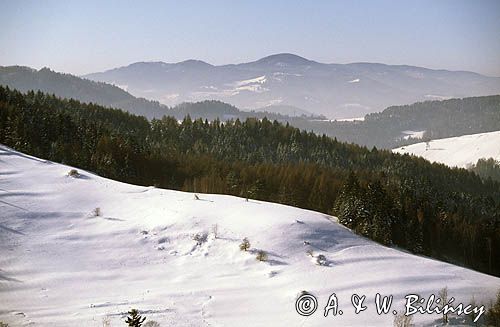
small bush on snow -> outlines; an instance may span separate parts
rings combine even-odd
[[[250,243],[248,239],[246,238],[245,237],[242,241],[242,242],[239,246],[240,250],[244,251],[248,251],[248,250],[250,247]]]
[[[486,318],[489,327],[490,325],[495,326],[500,326],[500,289],[497,294],[496,300],[495,302],[491,301],[490,303],[490,307],[487,313]]]
[[[316,257],[316,262],[318,265],[322,265],[322,266],[326,265],[327,261],[326,257],[324,255],[320,254]]]
[[[98,207],[97,207],[93,209],[92,214],[93,217],[97,217],[102,215],[101,209]]]
[[[153,320],[151,320],[147,322],[144,326],[145,327],[160,327],[160,324],[157,322]]]
[[[257,253],[256,259],[259,261],[264,262],[268,260],[268,257],[266,252],[262,250],[259,250]]]
[[[207,239],[208,235],[205,233],[198,233],[194,235],[193,236],[192,238],[195,242],[196,240],[197,245],[200,245],[207,241]]]
[[[111,326],[111,322],[109,317],[107,316],[106,316],[102,318],[102,327],[109,327]]]
[[[296,296],[296,298],[299,298],[304,295],[311,295],[313,294],[305,290],[303,290],[299,292]]]
[[[75,177],[76,178],[80,176],[79,172],[75,169],[71,169],[68,173],[67,175],[71,177]]]
[[[404,312],[399,314],[397,314],[394,318],[393,326],[396,327],[409,327],[413,326],[412,321],[412,316],[405,316]]]

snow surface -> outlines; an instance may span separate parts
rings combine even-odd
[[[422,139],[424,135],[425,131],[426,130],[420,131],[416,131],[406,130],[401,133],[404,134],[403,138],[407,140],[407,139],[411,138]]]
[[[432,162],[436,162],[445,164],[451,167],[457,167],[466,168],[472,164],[476,164],[479,159],[484,158],[493,158],[500,161],[500,131],[494,132],[482,133],[442,139],[431,140],[428,149],[425,142],[418,143],[394,149],[393,152],[402,154],[407,153],[422,157]]]
[[[363,116],[364,117],[360,117],[348,118],[336,119],[337,121],[344,122],[349,122],[360,121],[364,121],[365,117]]]
[[[156,320],[163,326],[318,326],[334,324],[340,326],[392,326],[393,315],[376,315],[374,304],[374,294],[395,295],[394,308],[402,308],[404,295],[413,292],[427,296],[448,285],[450,295],[467,302],[474,295],[478,302],[488,303],[500,286],[500,279],[456,266],[382,246],[358,236],[336,222],[334,217],[292,207],[222,195],[198,194],[199,200],[191,193],[130,185],[103,178],[81,170],[79,178],[66,176],[71,167],[35,158],[0,146],[0,320],[12,325],[59,326],[102,326],[102,318],[109,317],[112,326],[123,326],[126,313],[130,308],[137,308],[150,320]],[[307,317],[297,315],[294,301],[303,289],[318,297],[319,309],[314,315]],[[336,293],[343,316],[323,317],[323,309],[332,291]],[[355,316],[350,300],[353,293],[366,295],[367,310]],[[325,266],[316,265],[315,260],[305,253],[308,249],[325,256]],[[416,322],[432,324],[439,316],[422,315],[414,317]],[[239,244],[245,236],[252,242],[250,252],[239,251]],[[265,250],[269,256],[268,262],[259,262],[255,258],[258,249]],[[93,216],[94,208],[100,208],[101,215]],[[192,237],[199,233],[199,245]],[[212,233],[216,224],[218,238]]]
[[[234,84],[239,87],[244,86],[251,84],[264,84],[267,80],[265,75],[254,78],[240,81],[235,82]]]
[[[428,94],[423,97],[428,98],[432,100],[446,100],[451,99],[454,97],[452,96],[448,96],[438,95]]]

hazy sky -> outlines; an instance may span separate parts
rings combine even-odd
[[[500,77],[500,0],[463,0],[325,1],[260,0],[200,1],[181,0],[175,1],[44,1],[0,0],[0,65],[25,65],[37,68],[47,66],[57,71],[81,74],[99,71],[140,61],[160,60],[167,62],[176,62],[192,58],[218,64],[252,61],[273,53],[290,52],[321,62],[342,63],[363,61],[413,65],[454,70],[469,70]]]

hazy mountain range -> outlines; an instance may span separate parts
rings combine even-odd
[[[151,62],[139,62],[126,66],[83,76],[86,78],[116,85],[136,96],[155,100],[168,105],[210,99],[220,100],[244,109],[255,109],[265,107],[271,112],[275,105],[297,107],[307,111],[333,118],[359,117],[372,112],[377,112],[391,105],[408,104],[420,101],[495,94],[500,93],[500,78],[486,76],[471,72],[459,71],[436,70],[404,65],[389,65],[373,63],[331,64],[320,63],[292,54],[275,54],[253,62],[215,66],[199,60],[189,60],[177,63]]]
[[[278,105],[270,107],[258,108],[254,111],[243,111],[229,104],[218,101],[207,100],[196,103],[183,103],[170,107],[156,101],[135,97],[119,87],[106,83],[93,81],[68,74],[59,73],[46,68],[38,70],[21,66],[0,66],[0,85],[4,85],[22,92],[39,91],[55,95],[62,98],[78,100],[82,102],[98,104],[104,106],[122,109],[133,114],[144,116],[148,118],[160,118],[166,115],[182,119],[189,114],[194,119],[199,118],[212,120],[218,118],[222,120],[235,119],[239,118],[243,120],[249,117],[261,118],[266,117],[272,120],[284,121],[291,117],[308,116],[308,119],[324,119],[325,117],[313,115],[309,112],[292,106]]]
[[[364,117],[365,121],[348,122],[327,120],[324,116],[313,116],[297,107],[284,105],[276,105],[260,108],[255,111],[243,111],[232,105],[216,100],[209,100],[193,103],[182,103],[172,107],[142,98],[137,98],[117,86],[105,83],[93,81],[67,74],[58,73],[46,68],[39,70],[18,66],[0,67],[0,84],[25,92],[32,90],[46,92],[60,97],[122,109],[131,113],[151,118],[160,118],[165,115],[174,117],[180,120],[189,115],[194,119],[222,120],[235,119],[245,120],[250,117],[260,119],[264,118],[290,124],[301,129],[331,136],[341,140],[371,147],[389,148],[417,142],[423,134],[432,139],[495,131],[499,130],[500,96],[474,97],[437,101],[429,101],[401,106],[392,106],[378,113],[373,113]]]

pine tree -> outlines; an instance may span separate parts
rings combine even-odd
[[[344,225],[352,229],[356,228],[359,222],[359,214],[364,208],[362,207],[358,197],[360,192],[359,191],[360,189],[359,182],[355,174],[351,172],[348,177],[347,181],[344,184],[340,193],[336,201],[334,206],[333,213],[338,217],[340,222]]]
[[[146,319],[146,317],[142,317],[139,313],[137,309],[131,309],[128,313],[129,315],[126,320],[125,322],[127,323],[129,327],[141,327],[143,323]]]

